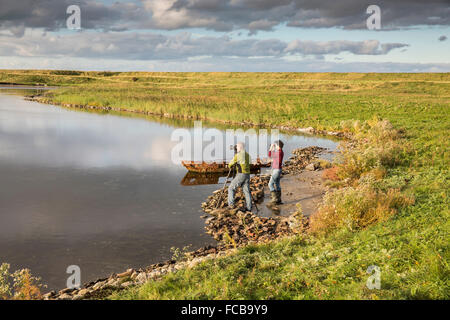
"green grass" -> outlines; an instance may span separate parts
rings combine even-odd
[[[245,73],[112,73],[44,71],[6,71],[0,71],[0,82],[34,84],[60,85],[65,87],[48,93],[48,98],[55,102],[106,106],[179,115],[185,114],[217,120],[242,121],[271,125],[312,126],[318,129],[342,130],[341,121],[353,119],[368,120],[376,115],[389,120],[395,128],[404,130],[413,151],[403,164],[389,169],[385,182],[394,185],[407,180],[404,192],[415,196],[415,204],[404,208],[389,220],[359,231],[338,230],[329,235],[304,238],[295,237],[263,245],[249,246],[228,257],[203,263],[192,269],[186,269],[140,287],[113,294],[110,298],[123,299],[330,299],[448,299],[450,290],[449,279],[449,179],[450,85],[450,74],[425,74]],[[368,290],[365,285],[368,276],[366,272],[368,265],[378,265],[381,269],[381,290]]]

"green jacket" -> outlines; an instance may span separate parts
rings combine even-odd
[[[229,164],[230,169],[235,163],[237,165],[237,169],[239,173],[251,174],[250,173],[250,156],[245,150],[241,150],[241,152],[237,153]]]

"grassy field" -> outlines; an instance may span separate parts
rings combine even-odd
[[[126,73],[48,71],[0,71],[0,83],[44,84],[64,87],[48,93],[48,98],[54,102],[113,107],[178,115],[189,115],[216,120],[245,121],[259,124],[295,126],[334,130],[355,130],[354,121],[350,127],[346,123],[353,119],[363,122],[377,117],[388,120],[404,137],[395,143],[407,145],[409,151],[401,154],[404,159],[392,165],[376,165],[384,171],[381,180],[382,184],[400,189],[403,194],[414,197],[414,203],[400,208],[391,218],[364,228],[353,229],[338,227],[331,232],[304,237],[298,236],[262,245],[249,246],[228,257],[203,263],[197,267],[166,276],[163,280],[114,294],[110,298],[133,299],[350,299],[448,299],[450,291],[449,256],[449,190],[450,74],[384,74],[280,73]],[[366,287],[367,267],[375,264],[381,268],[381,290],[370,290]],[[382,153],[385,145],[378,141],[377,149]],[[366,146],[362,143],[359,150],[364,153]]]

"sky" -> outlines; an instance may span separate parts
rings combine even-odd
[[[137,0],[121,1],[99,0],[0,0],[0,69],[51,69],[137,71],[214,71],[273,72],[450,72],[450,0],[398,0],[394,1],[326,0]],[[74,5],[80,9],[79,17],[67,8]],[[80,28],[73,28],[78,20]]]

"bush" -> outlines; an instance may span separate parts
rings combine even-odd
[[[41,298],[41,294],[40,290],[43,286],[40,282],[40,278],[34,277],[31,273],[29,269],[22,269],[18,270],[13,273],[9,273],[10,265],[6,263],[0,264],[0,299],[28,300],[33,300]]]
[[[354,135],[354,139],[348,142],[344,142],[340,144],[340,152],[336,159],[336,165],[339,167],[336,173],[340,179],[348,179],[352,180],[359,179],[363,173],[376,169],[383,170],[407,163],[407,155],[411,152],[409,144],[402,137],[400,131],[393,128],[389,121],[375,118],[362,124],[358,121],[352,121],[356,124],[351,126],[348,122],[344,122],[344,126],[353,128]]]
[[[413,203],[412,198],[408,198],[397,189],[389,189],[385,192],[376,188],[373,181],[374,177],[371,175],[369,179],[367,175],[360,180],[366,180],[360,182],[356,187],[350,186],[345,187],[326,194],[322,203],[317,213],[312,216],[310,221],[311,231],[319,233],[327,232],[339,228],[346,228],[352,231],[364,228],[375,223],[381,222],[386,220],[396,213],[400,208]]]
[[[338,174],[337,176],[338,170],[339,168],[335,166],[324,170],[322,176],[325,180],[338,181],[339,179]]]
[[[329,192],[325,196],[318,212],[311,217],[310,225],[312,232],[326,233],[332,230],[340,228],[346,228],[352,231],[367,227],[372,224],[386,220],[397,212],[400,208],[413,203],[413,199],[402,194],[400,189],[404,184],[397,183],[398,188],[390,187],[388,183],[384,183],[388,170],[405,161],[409,148],[399,132],[393,128],[389,121],[375,118],[363,123],[356,121],[348,121],[341,123],[341,127],[354,133],[354,140],[342,143],[336,166],[324,172],[324,177],[332,181],[339,181],[333,186],[341,186],[337,189]]]

